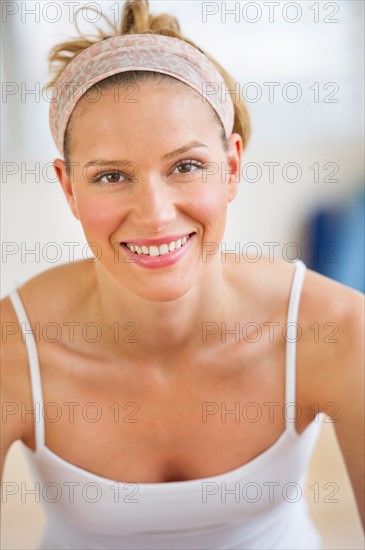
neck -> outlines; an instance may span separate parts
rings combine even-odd
[[[227,305],[227,287],[221,262],[214,262],[205,274],[186,294],[175,300],[162,302],[146,301],[124,287],[103,267],[95,269],[95,317],[101,326],[103,337],[103,343],[113,357],[127,358],[150,362],[168,362],[172,358],[181,356],[185,352],[199,349],[203,341],[203,330],[207,327],[207,323],[219,323],[226,317]]]

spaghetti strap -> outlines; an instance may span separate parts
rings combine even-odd
[[[307,268],[302,260],[297,260],[292,285],[290,296],[288,311],[286,333],[286,364],[285,387],[285,421],[286,429],[298,435],[298,433],[295,428],[295,424],[296,418],[300,417],[300,411],[295,401],[296,397],[296,342],[300,339],[301,329],[297,322],[300,299],[305,273]]]
[[[25,341],[28,354],[29,365],[33,403],[35,414],[35,438],[36,452],[45,445],[45,434],[43,410],[43,403],[41,382],[38,356],[34,334],[24,307],[16,287],[10,291],[9,296],[21,327],[23,337],[21,341]]]

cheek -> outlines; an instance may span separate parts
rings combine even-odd
[[[86,237],[92,235],[97,236],[99,235],[107,238],[117,228],[121,221],[123,214],[123,210],[118,200],[115,198],[101,194],[90,197],[80,197],[78,204],[78,209],[81,223]]]
[[[225,222],[227,210],[227,192],[224,184],[219,181],[207,178],[209,179],[203,184],[198,186],[189,197],[190,207],[189,211],[194,218],[199,221],[207,228],[220,227]]]

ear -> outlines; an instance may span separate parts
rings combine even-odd
[[[75,217],[79,220],[79,216],[71,180],[67,174],[66,166],[66,162],[61,159],[55,159],[53,163],[54,168],[58,179],[64,192],[72,212]],[[72,180],[72,174],[71,177]]]
[[[238,186],[240,179],[241,172],[242,150],[242,140],[241,136],[237,133],[232,133],[230,137],[227,140],[228,149],[227,156],[228,170],[227,168],[228,176],[228,202],[230,202],[236,197],[238,190]]]

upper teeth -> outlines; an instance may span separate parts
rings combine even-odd
[[[190,234],[180,239],[176,240],[178,241],[173,241],[168,244],[163,244],[159,246],[139,246],[133,245],[126,243],[126,246],[133,252],[139,254],[143,254],[153,256],[165,255],[174,250],[179,248],[185,244],[190,237]]]

